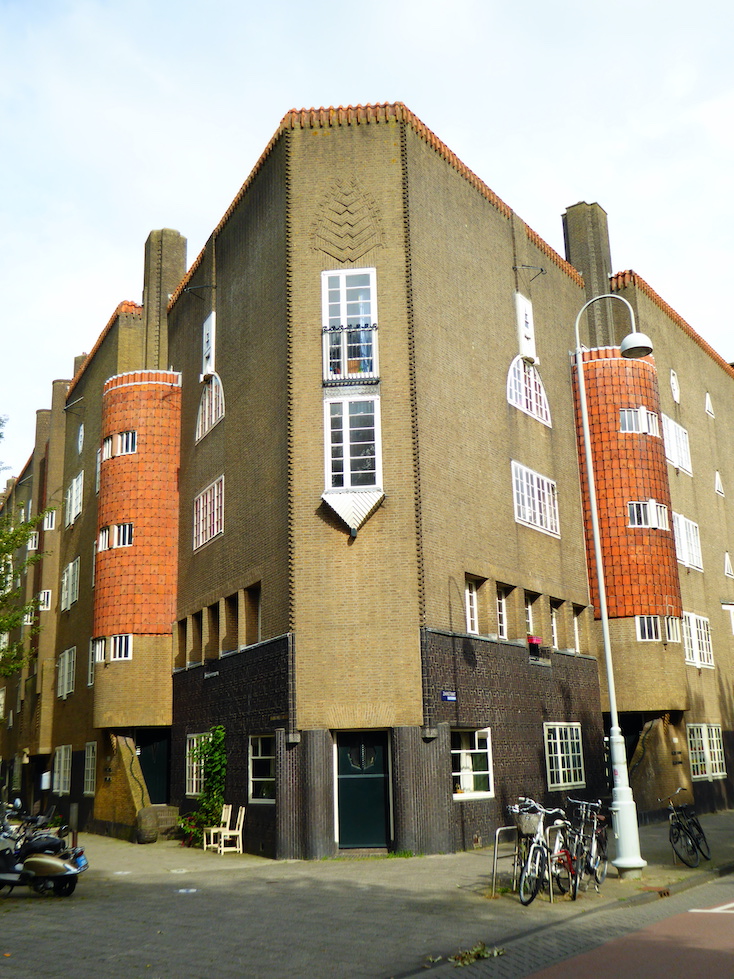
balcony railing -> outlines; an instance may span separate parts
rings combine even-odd
[[[377,353],[377,324],[363,323],[365,324],[352,324],[323,327],[323,347],[324,381],[332,383],[362,382],[379,380]]]

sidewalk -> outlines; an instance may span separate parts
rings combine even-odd
[[[373,979],[457,976],[447,958],[482,941],[489,947],[508,947],[503,958],[479,960],[459,973],[463,977],[526,975],[548,963],[538,957],[538,935],[591,914],[598,933],[598,913],[655,900],[734,870],[734,811],[700,817],[712,849],[712,860],[692,869],[674,863],[666,822],[640,828],[641,852],[648,863],[641,880],[619,880],[613,867],[598,893],[592,887],[572,903],[567,896],[550,904],[546,891],[525,909],[503,879],[495,899],[490,898],[493,850],[488,848],[463,853],[409,858],[347,858],[309,862],[274,861],[251,855],[219,854],[183,848],[174,840],[141,846],[103,837],[80,834],[91,864],[73,899],[114,899],[121,909],[129,892],[131,921],[139,918],[141,898],[162,909],[161,893],[172,894],[181,931],[159,924],[167,947],[158,949],[163,965],[154,975],[188,977],[250,976],[275,977],[369,977]],[[187,939],[200,901],[218,909],[209,937],[223,951],[214,970],[209,971],[193,956]],[[245,956],[245,971],[234,969],[234,955]],[[188,959],[181,950],[189,945]]]

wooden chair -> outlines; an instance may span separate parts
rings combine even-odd
[[[232,808],[232,804],[224,804],[222,810],[221,821],[219,825],[208,827],[203,830],[203,849],[219,849],[219,836],[223,830],[229,830],[231,818]]]
[[[234,849],[238,854],[243,852],[242,832],[246,808],[241,805],[238,810],[235,826],[233,829],[222,829],[219,834],[219,839],[218,852],[221,854],[228,850]]]

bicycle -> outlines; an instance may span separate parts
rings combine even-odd
[[[684,786],[679,786],[675,793],[668,797],[668,805],[670,826],[669,837],[675,855],[685,864],[690,867],[696,867],[700,863],[700,854],[708,861],[711,856],[711,850],[700,823],[694,811],[684,804],[676,807],[673,801],[673,797],[683,791],[687,791]],[[665,797],[657,801],[664,802]]]
[[[520,902],[526,907],[534,900],[547,878],[550,889],[554,884],[561,893],[571,892],[572,901],[576,899],[578,888],[576,846],[573,842],[568,846],[563,831],[570,837],[574,832],[562,809],[547,809],[529,798],[521,797],[516,805],[507,807],[517,826],[518,834],[517,860],[522,862],[518,889]],[[545,830],[545,818],[550,815],[564,817],[558,823],[559,829],[553,850],[548,845]]]
[[[567,801],[569,805],[574,807],[575,812],[572,820],[580,839],[580,846],[578,872],[580,882],[585,875],[593,876],[597,891],[606,878],[608,869],[608,843],[606,817],[601,814],[602,801],[592,802],[573,799],[569,797]]]

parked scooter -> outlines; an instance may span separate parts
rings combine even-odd
[[[74,892],[79,874],[87,868],[88,862],[82,847],[68,847],[62,833],[56,836],[43,827],[38,831],[38,817],[21,817],[20,826],[14,829],[9,823],[4,810],[0,832],[0,890],[8,886],[11,893],[15,886],[28,886],[38,893],[52,892],[58,896],[69,896]],[[12,809],[17,812],[19,808],[18,802]]]

